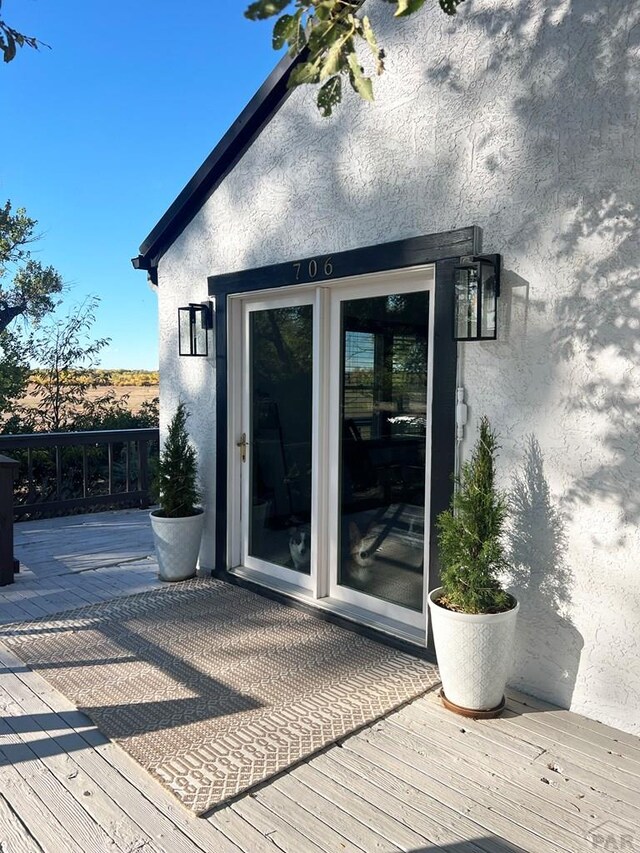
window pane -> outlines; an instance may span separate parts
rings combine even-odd
[[[341,324],[342,345],[339,546],[339,584],[412,609],[421,610],[423,598],[425,458],[427,414],[427,363],[428,293],[421,292],[344,301],[342,305]]]
[[[248,438],[251,464],[249,554],[260,559],[304,573],[310,574],[312,455],[312,305],[253,311],[250,316],[251,412],[251,432]]]

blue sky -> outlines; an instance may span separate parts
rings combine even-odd
[[[94,336],[112,338],[111,346],[103,351],[102,366],[109,368],[156,369],[158,356],[156,298],[146,283],[145,273],[133,271],[130,262],[145,237],[276,64],[278,57],[271,47],[271,22],[254,23],[243,18],[244,0],[184,0],[180,4],[157,0],[5,0],[1,9],[8,24],[53,46],[37,52],[24,48],[12,63],[0,66],[0,103],[3,129],[0,141],[0,200],[10,199],[38,220],[43,239],[34,247],[39,259],[59,269],[70,289],[65,296],[67,305],[80,302],[90,293],[101,296]]]

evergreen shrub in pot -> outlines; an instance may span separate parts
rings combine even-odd
[[[177,581],[189,578],[195,575],[202,534],[204,516],[202,508],[198,504],[200,499],[197,471],[197,455],[186,430],[186,422],[189,415],[184,404],[180,403],[170,423],[166,440],[161,451],[157,471],[157,482],[159,508],[150,512],[160,579],[167,581]]]
[[[438,517],[438,542],[441,567],[441,586],[429,593],[429,606],[436,653],[442,681],[442,699],[447,707],[470,716],[489,716],[499,714],[504,705],[504,691],[510,669],[514,643],[518,603],[500,584],[499,577],[507,567],[502,540],[507,514],[506,497],[495,488],[496,436],[484,416],[480,423],[479,437],[470,459],[463,465],[449,509]]]

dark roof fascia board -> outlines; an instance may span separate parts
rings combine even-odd
[[[294,67],[306,58],[307,50],[294,57],[284,56],[233,124],[140,246],[140,256],[132,260],[134,268],[149,270],[156,266],[161,256],[192,220],[205,202],[242,157],[246,151],[286,100],[291,91],[288,87],[289,78]]]

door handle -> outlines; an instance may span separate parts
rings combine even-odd
[[[246,462],[246,451],[249,444],[247,440],[246,433],[242,433],[241,438],[236,442],[236,446],[240,449],[241,462]]]

